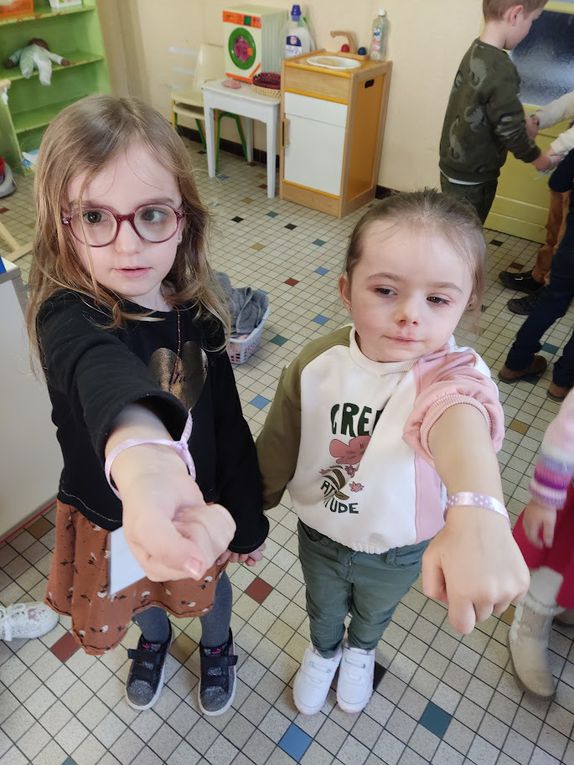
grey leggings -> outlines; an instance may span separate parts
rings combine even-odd
[[[217,585],[213,606],[210,612],[200,618],[202,629],[202,645],[208,647],[218,647],[228,640],[232,606],[232,588],[227,575],[224,571]],[[165,610],[159,607],[153,606],[134,616],[133,621],[139,626],[146,641],[151,642],[165,642],[169,636],[169,619]]]

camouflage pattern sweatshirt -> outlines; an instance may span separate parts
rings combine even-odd
[[[509,150],[518,159],[528,163],[535,161],[541,152],[535,142],[529,138],[526,131],[524,110],[519,97],[520,78],[515,66],[505,51],[476,39],[463,58],[454,80],[445,116],[440,145],[440,169],[445,176],[455,181],[478,183],[497,179]]]

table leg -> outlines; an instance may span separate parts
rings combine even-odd
[[[266,122],[266,135],[267,167],[267,194],[268,198],[275,198],[276,168],[277,142],[277,120],[275,111],[274,117]]]
[[[209,177],[214,177],[216,173],[215,142],[215,127],[214,112],[213,108],[204,105],[205,129],[205,135],[207,156],[208,172]]]
[[[254,131],[254,122],[252,118],[243,117],[242,119],[244,130],[245,135],[246,147],[247,161],[251,163],[253,160],[253,153]]]

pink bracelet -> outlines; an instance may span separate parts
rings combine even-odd
[[[191,413],[189,413],[183,432],[179,440],[175,441],[168,439],[128,439],[122,442],[113,448],[105,460],[105,476],[110,487],[119,499],[122,499],[115,486],[111,477],[111,470],[113,462],[120,453],[131,447],[148,444],[166,446],[175,450],[185,464],[191,477],[195,479],[196,473],[193,460],[189,451],[188,442],[192,429],[193,423]]]
[[[458,492],[448,497],[445,509],[445,515],[451,507],[458,506],[471,506],[483,508],[499,514],[503,516],[510,522],[508,514],[504,504],[497,499],[491,496],[472,492]]]

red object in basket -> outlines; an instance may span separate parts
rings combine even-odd
[[[280,73],[270,72],[262,72],[253,76],[253,84],[259,87],[275,90],[280,90],[281,84],[281,77]]]

